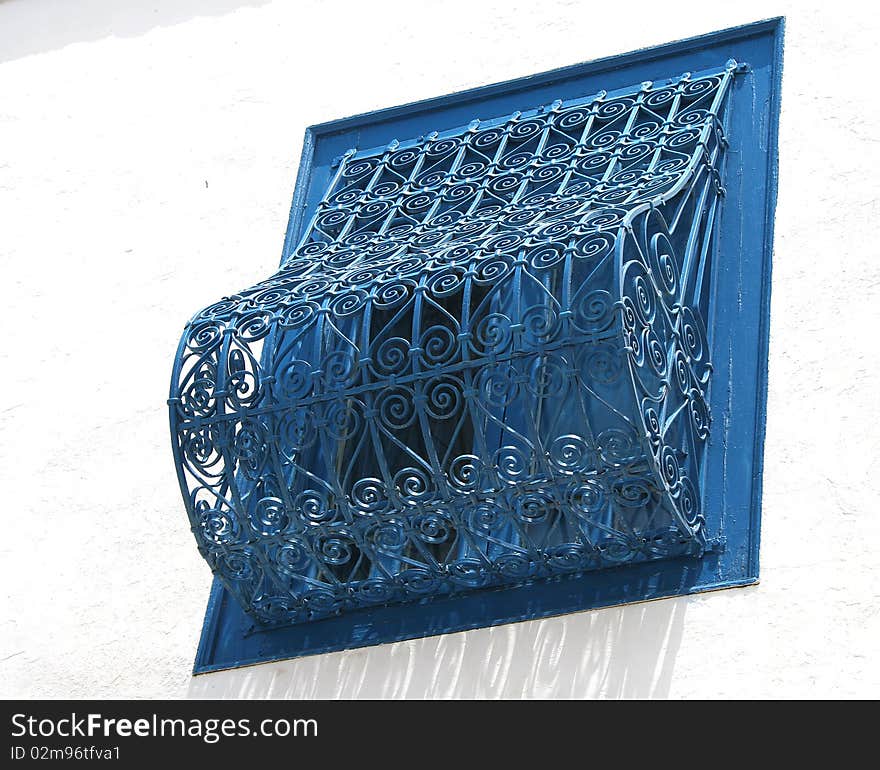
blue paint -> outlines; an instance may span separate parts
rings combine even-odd
[[[700,525],[680,528],[697,547],[681,549],[691,557],[676,557],[674,549],[662,549],[650,560],[612,567],[605,563],[584,574],[547,576],[510,587],[498,584],[466,593],[400,604],[348,610],[343,614],[267,630],[254,623],[215,580],[196,664],[196,672],[483,626],[633,601],[751,583],[757,579],[761,464],[763,440],[770,263],[775,192],[776,135],[783,22],[777,19],[673,44],[381,112],[312,127],[307,132],[282,263],[286,264],[302,239],[346,153],[353,146],[359,147],[357,158],[371,155],[369,148],[385,148],[388,142],[456,130],[477,116],[488,119],[559,99],[565,102],[604,91],[627,89],[628,84],[680,78],[682,72],[709,71],[731,58],[749,65],[734,78],[724,119],[730,144],[724,174],[726,195],[716,212],[715,262],[710,270],[714,301],[702,300],[715,369],[709,394],[713,422],[704,464],[690,467],[702,480],[703,501]],[[707,539],[724,546],[704,554]],[[655,483],[656,496],[671,493],[661,482]]]

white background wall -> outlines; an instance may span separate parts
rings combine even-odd
[[[0,2],[0,274],[5,304],[0,327],[0,697],[72,696],[510,696],[515,697],[876,696],[880,685],[878,523],[880,262],[875,231],[880,210],[876,53],[880,16],[856,2],[643,2],[626,4],[581,2],[288,2],[260,0],[7,0]],[[277,266],[305,125],[694,35],[780,13],[788,14],[773,301],[761,586],[254,667],[190,679],[191,668],[211,579],[188,530],[171,459],[165,402],[173,353],[183,324],[194,310],[270,274]]]

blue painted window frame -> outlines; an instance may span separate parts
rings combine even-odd
[[[709,534],[716,546],[706,555],[641,563],[510,587],[493,588],[418,603],[369,608],[305,624],[259,631],[215,578],[212,588],[194,668],[195,673],[488,626],[625,603],[753,584],[758,581],[762,467],[765,420],[771,261],[777,181],[777,141],[784,21],[777,18],[694,38],[307,128],[281,262],[295,249],[332,176],[334,164],[348,148],[381,146],[396,138],[416,136],[468,123],[475,115],[502,115],[533,105],[707,69],[732,58],[749,66],[730,96],[724,203],[717,233],[717,264],[710,332],[714,370],[710,408],[715,420],[709,445],[703,490]]]

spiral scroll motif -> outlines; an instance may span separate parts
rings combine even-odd
[[[568,101],[369,150],[349,150],[331,170],[332,179],[299,243],[271,278],[202,309],[185,328],[176,359],[169,402],[177,467],[191,526],[201,551],[228,590],[259,625],[297,623],[363,608],[648,560],[702,554],[707,540],[700,473],[711,430],[709,317],[713,246],[711,229],[721,198],[724,105],[736,71],[732,63],[723,68]]]

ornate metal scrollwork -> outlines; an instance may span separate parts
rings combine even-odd
[[[648,560],[703,553],[706,543],[699,479],[710,426],[707,393],[711,371],[706,325],[710,303],[713,224],[719,213],[723,107],[736,66],[542,108],[370,151],[348,151],[296,250],[270,279],[208,307],[187,324],[176,358],[169,405],[179,479],[198,548],[231,594],[262,625],[301,622],[348,610]]]

